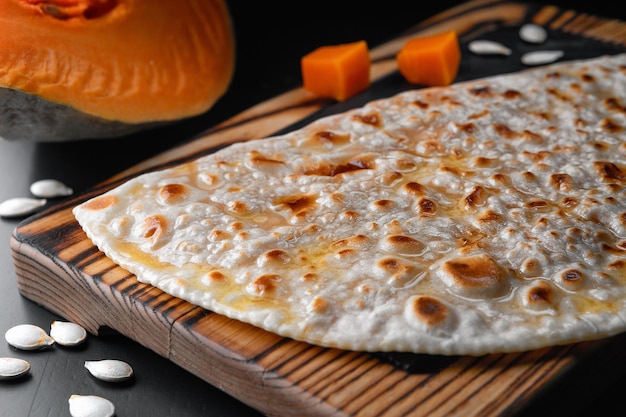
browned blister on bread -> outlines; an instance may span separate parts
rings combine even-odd
[[[75,216],[93,243],[114,261],[145,282],[192,303],[276,333],[318,345],[358,350],[477,355],[494,352],[519,351],[610,336],[626,330],[626,54],[564,63],[437,88],[408,91],[341,114],[325,117],[289,134],[237,144],[179,166],[142,175],[73,209]]]

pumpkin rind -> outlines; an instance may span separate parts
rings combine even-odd
[[[141,0],[6,0],[0,3],[0,27],[2,31],[0,46],[0,136],[9,140],[24,139],[43,141],[119,136],[161,123],[170,122],[197,115],[209,110],[228,89],[234,70],[234,36],[229,11],[224,0],[161,0],[157,2]]]

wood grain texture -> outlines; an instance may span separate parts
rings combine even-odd
[[[267,415],[286,416],[394,416],[398,415],[433,416],[510,416],[525,412],[556,384],[568,387],[562,398],[568,405],[576,407],[576,388],[563,383],[572,372],[590,366],[605,372],[626,367],[620,346],[624,341],[619,337],[527,352],[470,357],[455,357],[385,353],[375,354],[324,348],[284,338],[197,307],[140,282],[131,274],[114,264],[93,246],[75,221],[71,209],[77,204],[143,172],[184,162],[231,143],[263,137],[296,127],[322,115],[343,110],[331,101],[316,98],[299,88],[262,103],[212,128],[186,144],[163,153],[119,174],[81,195],[69,199],[20,223],[13,233],[11,244],[19,291],[25,297],[97,334],[102,327],[111,327]],[[529,21],[548,26],[565,40],[596,42],[593,55],[626,47],[626,24],[619,21],[580,14],[575,11],[515,2],[478,0],[466,3],[417,24],[407,32],[372,50],[374,85],[385,86],[384,93],[407,87],[398,82],[395,54],[409,37],[451,29],[457,30],[463,42]],[[602,389],[602,381],[595,381],[594,386],[578,390]],[[471,75],[480,77],[503,69],[489,68],[487,72]],[[467,57],[465,70],[473,68],[472,57]],[[562,411],[567,410],[555,397],[552,402]]]

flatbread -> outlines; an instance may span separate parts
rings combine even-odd
[[[139,176],[74,208],[74,215],[92,242],[118,265],[165,292],[215,312],[291,338],[323,346],[356,350],[475,355],[526,350],[606,337],[626,330],[626,54],[563,63],[442,87],[407,91],[341,114],[325,117],[285,135],[239,143],[188,163]]]

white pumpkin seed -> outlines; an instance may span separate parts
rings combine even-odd
[[[30,363],[24,360],[16,358],[8,357],[0,358],[0,379],[4,380],[16,378],[24,375],[29,372],[31,367]]]
[[[75,417],[112,417],[115,413],[115,408],[113,403],[109,400],[99,396],[93,395],[83,395],[73,394],[68,399],[70,416]]]
[[[47,199],[38,199],[22,197],[16,197],[3,201],[0,205],[0,217],[18,217],[32,214],[42,207],[47,203]]]
[[[483,55],[505,55],[507,56],[512,54],[512,50],[504,45],[500,43],[494,41],[486,40],[474,40],[469,43],[468,47],[470,51],[476,54]]]
[[[121,360],[105,359],[106,360],[85,361],[84,366],[93,376],[103,381],[114,382],[124,381],[133,377],[133,369],[129,364]]]
[[[74,346],[80,344],[86,340],[87,336],[86,330],[81,326],[75,323],[62,321],[53,321],[50,330],[50,335],[55,341],[57,343],[64,346]]]
[[[30,192],[37,197],[50,198],[73,195],[73,189],[69,187],[63,183],[57,180],[53,179],[42,179],[44,180],[39,180],[31,184],[30,188]]]
[[[43,329],[37,326],[29,324],[21,324],[13,327],[6,331],[5,338],[8,344],[18,349],[25,350],[36,350],[48,348],[55,343],[54,339],[47,334]]]
[[[525,53],[521,58],[521,62],[526,65],[539,65],[551,63],[555,62],[563,56],[564,52],[560,50],[545,50],[541,51],[536,51]]]
[[[541,44],[547,40],[547,32],[545,28],[536,24],[528,23],[521,26],[519,30],[519,35],[521,39],[527,42],[537,44]]]

